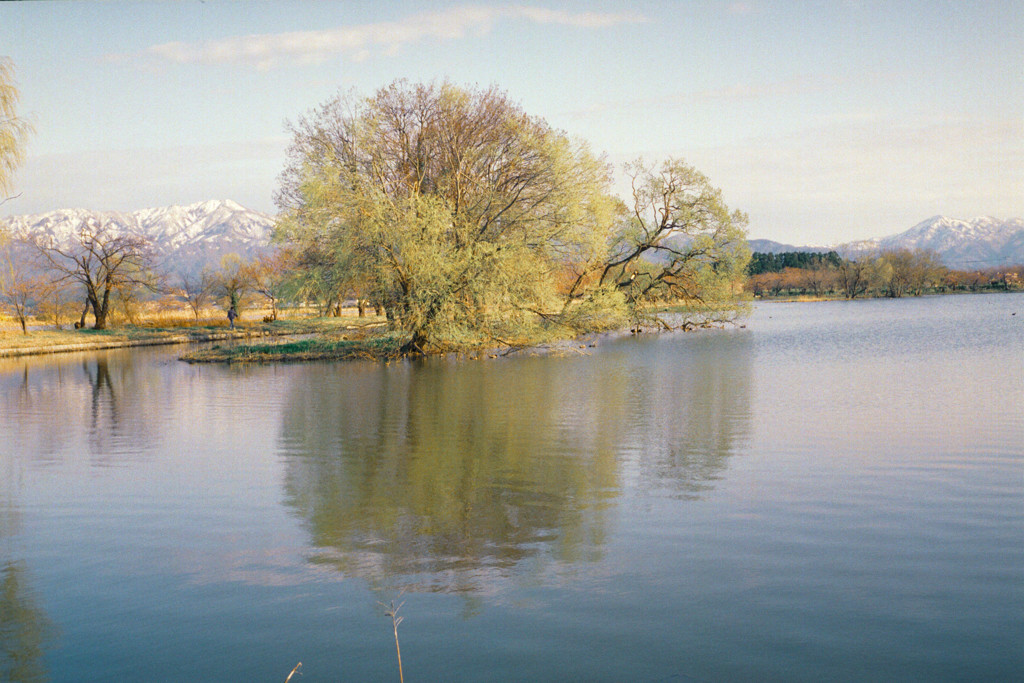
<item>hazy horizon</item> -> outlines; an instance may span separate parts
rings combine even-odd
[[[828,244],[897,234],[937,214],[968,220],[986,214],[1003,219],[1024,216],[1024,83],[1024,2],[1006,0],[978,4],[849,2],[817,4],[750,2],[622,3],[320,3],[192,2],[132,4],[104,3],[0,3],[0,23],[10,29],[2,54],[11,58],[22,97],[19,110],[36,124],[26,163],[13,180],[16,198],[0,207],[1,216],[74,208],[128,211],[224,198],[269,213],[288,138],[284,124],[347,88],[366,95],[398,78],[500,87],[529,114],[588,142],[617,166],[640,155],[652,160],[679,155],[709,176],[729,205],[750,214],[749,236],[793,244]]]

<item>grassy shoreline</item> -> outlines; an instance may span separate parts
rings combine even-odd
[[[353,360],[357,359],[376,360],[399,358],[405,338],[385,333],[356,339],[321,337],[292,341],[233,345],[228,348],[216,345],[211,348],[194,351],[182,355],[179,359],[191,363],[249,363]]]
[[[222,323],[162,327],[151,325],[127,325],[107,330],[37,330],[25,335],[18,330],[0,328],[0,358],[112,349],[142,346],[220,342],[231,343],[185,352],[179,359],[191,363],[267,363],[358,360],[388,361],[402,357],[403,336],[388,331],[386,321],[380,317],[343,316],[320,318],[287,318],[267,323],[247,323],[232,330]],[[790,303],[846,300],[837,296],[794,295],[774,297],[756,297],[748,303]],[[498,353],[491,347],[450,348],[450,353],[472,357],[497,357]],[[661,306],[659,313],[669,313],[686,309],[678,306]],[[301,340],[286,340],[277,338],[305,335],[311,338]],[[573,347],[572,340],[561,340],[569,347]]]

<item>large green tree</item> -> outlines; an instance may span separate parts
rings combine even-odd
[[[373,292],[371,298],[383,305],[394,324],[410,335],[409,350],[422,350],[431,342],[477,338],[501,339],[522,333],[538,318],[532,311],[552,309],[553,274],[565,256],[587,238],[611,224],[613,204],[606,192],[610,169],[583,144],[575,142],[537,118],[528,116],[497,89],[467,90],[450,85],[412,85],[400,80],[365,100],[341,95],[298,122],[277,201],[286,214],[279,231],[281,238],[304,244],[309,252],[330,253],[327,263],[340,267]]]
[[[391,323],[409,335],[407,350],[424,351],[428,346],[461,341],[517,342],[536,339],[552,328],[568,327],[577,332],[624,323],[629,303],[683,295],[697,301],[720,295],[710,287],[731,276],[737,263],[746,266],[741,214],[730,214],[704,176],[676,161],[657,171],[634,165],[636,206],[630,209],[610,195],[611,168],[585,144],[551,128],[543,119],[528,115],[497,89],[463,89],[447,83],[426,85],[397,81],[368,98],[342,94],[292,125],[293,141],[276,200],[283,211],[276,237],[298,246],[309,269],[323,272],[314,277],[360,293],[385,308]]]

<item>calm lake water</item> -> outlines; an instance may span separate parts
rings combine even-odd
[[[399,632],[406,680],[701,681],[744,680],[1019,680],[1024,670],[1024,294],[760,305],[742,329],[609,340],[577,354],[478,361],[318,364],[254,367],[189,366],[176,360],[180,347],[0,361],[0,681],[280,681],[301,660],[305,681],[397,680],[393,633],[378,601],[405,600]]]

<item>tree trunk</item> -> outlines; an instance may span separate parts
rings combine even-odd
[[[408,354],[412,354],[425,355],[424,348],[427,342],[427,336],[420,330],[415,332],[414,331],[412,338],[400,349],[401,353]]]
[[[106,330],[107,315],[109,309],[110,293],[110,289],[104,291],[102,302],[97,307],[97,302],[93,300],[93,306],[95,321],[93,328],[95,330]]]
[[[78,325],[77,324],[76,329],[84,329],[86,324],[86,318],[90,305],[90,300],[87,296],[85,303]]]

